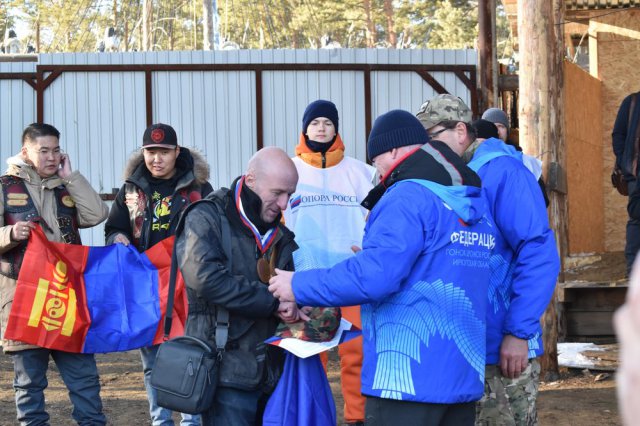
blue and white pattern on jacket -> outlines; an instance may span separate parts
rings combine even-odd
[[[345,306],[362,304],[363,344],[362,393],[369,396],[417,402],[447,404],[477,401],[484,391],[485,338],[489,261],[495,240],[494,229],[479,187],[445,186],[429,181],[407,179],[391,185],[373,209],[366,227],[362,251],[328,269],[316,269],[294,273],[292,286],[297,303],[311,306]]]
[[[430,338],[436,334],[454,341],[461,354],[478,374],[478,381],[484,382],[485,347],[484,342],[484,320],[478,318],[471,301],[466,295],[464,290],[452,284],[438,280],[432,283],[421,281],[416,283],[409,291],[398,293],[376,306],[365,305],[362,312],[363,329],[376,334],[376,352],[378,357],[372,389],[381,390],[381,398],[401,400],[403,394],[416,395],[413,375],[411,368],[411,360],[421,364],[420,349],[421,343],[429,348]],[[374,314],[376,319],[375,324],[371,328],[371,319]]]
[[[494,313],[501,309],[508,310],[510,305],[511,293],[511,286],[513,279],[513,275],[514,263],[507,262],[501,254],[493,254],[489,261],[489,265],[492,272],[489,283],[488,292],[489,301]]]
[[[483,195],[491,209],[491,214],[499,231],[490,261],[491,275],[488,294],[487,327],[487,364],[500,364],[500,348],[505,335],[511,335],[528,341],[528,358],[540,356],[543,352],[540,318],[547,306],[554,290],[559,269],[559,260],[553,232],[550,228],[542,193],[534,176],[524,165],[522,155],[512,147],[495,138],[489,138],[480,145],[468,166],[477,172],[482,179]]]

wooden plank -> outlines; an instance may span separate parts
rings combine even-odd
[[[627,278],[622,280],[606,281],[572,281],[562,282],[558,283],[558,286],[565,289],[570,288],[586,288],[609,287],[621,287],[625,288],[628,287],[628,282]]]
[[[565,305],[568,310],[582,310],[605,309],[614,310],[623,304],[626,296],[626,288],[613,288],[611,289],[566,289],[564,301]]]
[[[574,312],[566,314],[567,326],[567,335],[570,336],[574,335],[581,336],[589,335],[590,336],[609,336],[614,335],[612,320],[613,312],[591,312]]]

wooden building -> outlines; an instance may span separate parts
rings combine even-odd
[[[563,70],[563,94],[564,134],[567,205],[567,255],[565,259],[565,270],[579,264],[611,256],[605,253],[617,252],[619,258],[624,247],[627,217],[626,207],[627,198],[622,196],[612,187],[610,177],[614,162],[611,144],[611,133],[619,105],[626,95],[640,90],[640,0],[565,0],[563,25],[566,54]],[[569,275],[566,282],[560,284],[561,319],[560,334],[574,340],[606,341],[614,338],[611,323],[611,314],[623,302],[627,285],[622,268],[605,276],[594,274],[587,280],[575,280]],[[513,31],[517,37],[517,18],[518,0],[502,0]]]

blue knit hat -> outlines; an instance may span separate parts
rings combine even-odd
[[[307,133],[307,129],[311,121],[319,117],[325,117],[331,120],[335,128],[336,133],[338,133],[339,120],[337,108],[334,103],[326,100],[318,100],[309,104],[305,110],[302,121],[302,131],[305,135]]]
[[[375,121],[367,142],[368,159],[371,160],[377,156],[393,149],[404,146],[422,144],[428,143],[430,139],[427,132],[420,122],[414,115],[407,111],[401,110],[392,110],[378,117]]]

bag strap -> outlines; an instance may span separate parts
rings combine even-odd
[[[184,223],[187,212],[195,205],[202,202],[206,202],[213,203],[219,213],[221,222],[221,232],[223,249],[227,258],[227,268],[230,273],[232,265],[231,240],[231,234],[230,225],[225,213],[213,200],[207,199],[203,199],[192,204],[182,212],[175,231],[175,237],[171,263],[169,287],[169,292],[164,327],[164,340],[168,340],[172,323],[172,311],[174,302],[177,271],[177,242],[178,236],[184,227]],[[220,306],[216,306],[216,330],[215,339],[218,352],[223,352],[228,338],[229,318],[229,314],[228,310]],[[219,197],[224,193],[223,189],[216,191],[215,195]]]

